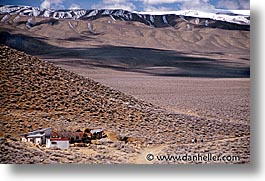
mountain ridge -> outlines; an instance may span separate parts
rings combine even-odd
[[[218,21],[227,23],[231,23],[240,26],[250,26],[250,18],[245,11],[241,13],[241,16],[238,12],[240,11],[224,11],[208,12],[204,12],[193,10],[172,11],[164,12],[139,12],[135,11],[131,12],[126,10],[120,9],[93,9],[89,10],[81,9],[73,10],[75,9],[56,10],[50,9],[41,9],[37,7],[25,6],[1,5],[0,8],[0,14],[5,15],[16,15],[20,16],[41,17],[59,19],[90,20],[97,19],[101,17],[110,17],[114,20],[129,21],[137,21],[153,27],[166,27],[175,25],[172,20],[180,18],[184,20],[191,18],[195,18],[194,23],[199,25],[200,19],[204,22],[204,26],[209,26],[209,21]],[[0,20],[3,21],[8,17],[4,17]]]

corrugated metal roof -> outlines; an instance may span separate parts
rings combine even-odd
[[[45,136],[45,134],[41,134],[37,133],[39,134],[35,134],[27,136],[29,138],[40,137]]]
[[[49,128],[45,128],[37,130],[30,132],[26,133],[29,134],[34,134],[39,132],[43,132],[47,130],[51,129],[50,126]]]
[[[98,129],[94,129],[90,131],[92,134],[100,132],[104,131],[103,130],[102,128]]]
[[[37,130],[31,132],[20,134],[22,136],[27,136],[27,137],[31,135],[37,134],[41,132],[44,132],[51,129],[50,126],[49,128],[45,128]]]

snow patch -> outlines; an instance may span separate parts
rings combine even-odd
[[[135,11],[131,12],[120,9],[115,10],[111,9],[104,9],[100,10],[96,9],[92,10],[79,10],[81,9],[73,10],[75,9],[66,10],[39,9],[39,8],[27,6],[17,6],[5,5],[0,7],[0,14],[8,14],[10,15],[15,14],[23,16],[33,16],[52,17],[58,19],[79,19],[85,17],[89,18],[91,17],[103,15],[115,16],[122,20],[133,20],[133,14],[135,14],[141,19],[151,24],[154,24],[155,16],[162,16],[163,22],[168,24],[166,17],[168,15],[177,15],[181,17],[190,17],[211,19],[233,23],[246,25],[250,25],[250,19],[249,21],[250,14],[250,10],[218,10],[218,9],[205,12],[200,11],[196,10],[185,10],[175,11],[139,12]],[[181,18],[184,20],[186,18]]]

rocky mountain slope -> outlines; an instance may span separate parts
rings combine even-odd
[[[138,163],[139,158],[143,159],[146,149],[157,154],[161,152],[169,154],[184,153],[194,153],[198,152],[205,153],[221,154],[240,155],[241,159],[236,163],[244,163],[250,161],[250,128],[248,123],[229,122],[183,114],[172,113],[155,106],[151,104],[140,101],[131,96],[126,95],[120,92],[104,86],[96,82],[60,68],[19,51],[10,48],[6,46],[1,45],[0,51],[1,69],[0,93],[1,101],[1,113],[0,117],[1,121],[1,136],[6,138],[1,140],[1,163],[7,163],[11,162],[22,163],[41,163],[44,161],[37,160],[43,157],[50,158],[53,162],[58,162],[67,163],[69,160],[73,162],[96,163],[100,162],[111,163]],[[50,150],[35,151],[29,154],[43,155],[40,157],[29,157],[28,152],[32,147],[24,145],[26,151],[21,150],[21,143],[16,144],[19,134],[43,127],[51,127],[55,129],[75,130],[81,127],[101,127],[119,137],[132,138],[133,141],[129,143],[115,139],[105,145],[93,146],[94,154],[89,154],[85,156],[80,155],[83,150],[70,150],[63,153],[59,153],[59,158],[54,158],[56,151],[51,154],[47,154]],[[78,155],[70,159],[63,159],[63,154],[74,155]],[[203,141],[197,144],[190,143],[193,138]],[[90,158],[95,155],[98,155],[95,160]],[[12,154],[17,152],[21,154]],[[156,159],[155,162],[160,163]]]

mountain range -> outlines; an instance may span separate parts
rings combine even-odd
[[[171,11],[159,12],[130,12],[125,10],[119,9],[94,9],[90,10],[78,9],[61,10],[45,9],[41,9],[37,7],[24,6],[2,5],[0,8],[0,14],[5,15],[1,21],[5,21],[9,15],[25,16],[36,17],[41,17],[59,19],[67,19],[92,20],[97,19],[101,17],[110,17],[114,20],[133,21],[140,22],[153,27],[163,27],[174,26],[181,20],[188,22],[192,24],[201,25],[206,27],[210,26],[216,26],[214,22],[224,22],[236,25],[229,25],[234,28],[239,26],[244,29],[247,29],[250,24],[250,16],[249,12],[245,10],[239,11],[231,11],[217,10],[210,12],[205,12],[194,10]],[[189,20],[193,19],[193,21]]]

